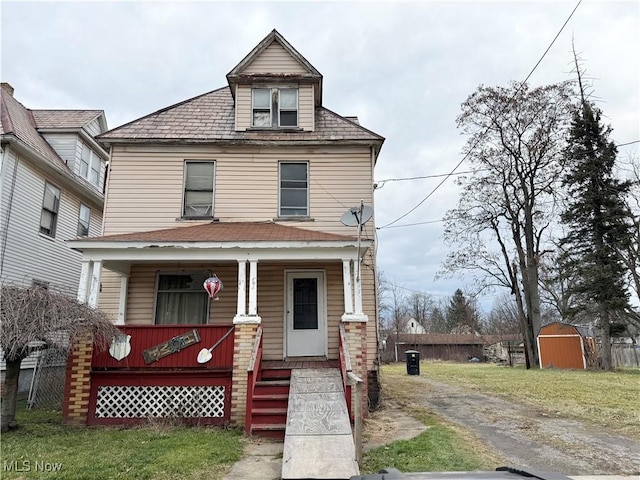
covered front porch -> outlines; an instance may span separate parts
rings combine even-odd
[[[363,309],[362,276],[359,259],[371,244],[367,239],[359,244],[355,238],[306,230],[269,223],[258,226],[263,238],[250,240],[192,241],[187,240],[206,229],[210,238],[226,237],[230,226],[215,223],[140,234],[128,234],[69,242],[83,254],[78,300],[111,313],[116,323],[124,328],[143,326],[149,329],[185,327],[197,325],[226,328],[234,327],[229,410],[231,423],[243,425],[246,417],[247,375],[259,328],[261,333],[261,361],[340,361],[340,328],[341,324],[353,358],[358,358],[357,374],[366,379],[366,326],[368,318]],[[202,280],[214,273],[225,286],[215,299],[209,299],[202,285]]]

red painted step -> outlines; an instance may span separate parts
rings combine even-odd
[[[251,434],[262,437],[274,438],[283,440],[285,435],[291,372],[290,369],[266,369],[261,372],[260,380],[256,383],[253,395],[253,405],[251,413]]]

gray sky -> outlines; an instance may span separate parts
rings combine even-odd
[[[362,125],[387,138],[374,173],[377,180],[448,173],[460,160],[464,139],[454,125],[461,104],[479,85],[504,86],[511,80],[523,80],[541,57],[578,1],[488,2],[262,2],[258,3],[186,2],[1,2],[1,78],[15,87],[15,97],[29,108],[105,109],[110,129],[164,107],[226,85],[225,75],[274,27],[324,75],[323,106],[343,115],[358,115]],[[584,1],[529,81],[532,87],[570,79],[572,67],[571,42],[573,38],[607,121],[613,126],[613,140],[620,144],[640,139],[640,2]],[[389,280],[403,287],[432,294],[437,298],[449,296],[458,288],[471,287],[471,278],[433,279],[448,249],[442,242],[442,216],[457,203],[458,191],[451,178],[414,212],[395,225],[433,221],[420,226],[379,229],[378,264]],[[385,183],[375,195],[377,226],[389,223],[412,208],[435,187],[441,178]],[[638,154],[640,143],[618,149],[621,159]],[[480,298],[485,311],[489,308],[496,292]]]

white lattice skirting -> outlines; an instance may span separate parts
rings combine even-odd
[[[176,417],[199,418],[224,417],[225,386],[99,386],[98,390],[95,417],[100,418],[136,418],[159,417]]]

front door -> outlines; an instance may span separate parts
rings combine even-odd
[[[326,317],[324,283],[324,273],[320,271],[311,271],[307,272],[287,272],[286,316],[286,344],[285,351],[287,357],[316,356],[326,356]]]

